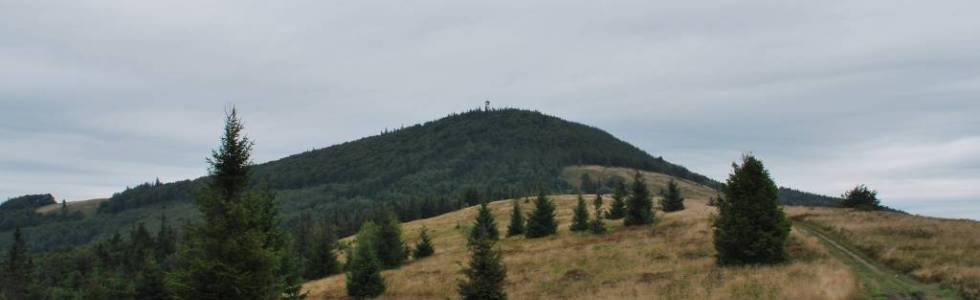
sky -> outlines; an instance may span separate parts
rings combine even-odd
[[[205,158],[217,145],[225,110],[237,106],[256,145],[253,159],[262,162],[475,108],[489,99],[493,106],[525,108],[596,126],[651,153],[722,181],[743,153],[752,153],[762,159],[779,185],[835,196],[858,184],[868,184],[886,205],[929,216],[980,219],[980,22],[978,1],[611,1],[80,1],[0,0],[0,200],[27,193],[48,193],[69,201],[105,197],[141,182],[194,178],[206,174]]]

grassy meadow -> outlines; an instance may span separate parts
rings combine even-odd
[[[845,209],[798,207],[787,208],[787,213],[796,220],[804,221],[818,226],[848,242],[868,256],[898,271],[906,273],[921,281],[939,283],[959,291],[968,299],[980,299],[980,222],[968,220],[958,220],[934,218],[893,213],[860,211]]]
[[[511,299],[751,299],[850,299],[859,293],[856,279],[847,266],[832,258],[818,240],[794,230],[789,247],[793,261],[777,266],[720,268],[715,266],[710,219],[716,210],[706,205],[708,192],[688,194],[687,210],[668,214],[659,213],[655,226],[624,228],[620,220],[606,222],[611,232],[604,235],[569,232],[568,227],[576,199],[574,195],[551,196],[558,208],[559,233],[555,236],[529,240],[519,236],[500,240],[499,244],[507,270],[506,291]],[[399,269],[382,272],[388,288],[382,299],[457,299],[456,284],[468,259],[465,243],[465,236],[477,212],[476,206],[459,211],[403,224],[406,242],[413,246],[423,225],[429,228],[436,250],[435,256],[408,263]],[[340,274],[307,283],[304,287],[312,299],[345,299],[344,275]],[[511,200],[490,203],[501,234],[505,233],[511,210]],[[654,191],[659,191],[659,180],[654,176],[646,176]],[[520,200],[526,213],[532,209],[533,202]],[[681,182],[682,188],[711,190],[706,188]],[[605,208],[612,199],[605,197]],[[591,204],[593,195],[585,197]]]

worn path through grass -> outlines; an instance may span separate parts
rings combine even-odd
[[[937,284],[924,284],[888,268],[880,265],[862,255],[856,250],[845,242],[811,224],[804,221],[798,221],[793,223],[801,232],[815,237],[829,249],[832,254],[851,268],[857,276],[865,292],[864,298],[879,299],[960,299],[957,293],[951,290],[943,288]]]

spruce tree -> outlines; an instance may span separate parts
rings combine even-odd
[[[662,199],[661,203],[661,207],[664,212],[673,212],[682,210],[685,208],[683,203],[684,199],[683,199],[680,191],[678,186],[675,181],[676,180],[671,179],[668,183],[667,189],[662,192],[664,198]]]
[[[423,225],[420,231],[419,241],[417,243],[414,250],[413,257],[416,259],[424,258],[430,256],[434,253],[434,249],[432,244],[431,239],[428,234],[428,229]]]
[[[16,227],[13,233],[13,242],[7,254],[7,259],[0,276],[0,298],[13,299],[33,299],[41,297],[40,292],[36,285],[33,263],[29,255],[27,246],[20,227]]]
[[[573,218],[569,228],[572,232],[584,231],[589,229],[589,216],[588,209],[586,203],[580,192],[577,198],[577,204],[573,211]]]
[[[604,221],[603,212],[601,206],[595,206],[595,212],[594,217],[590,223],[590,231],[594,234],[604,234],[607,230],[605,226]]]
[[[470,246],[471,258],[468,267],[463,272],[465,279],[458,283],[458,290],[463,300],[482,300],[507,299],[503,286],[506,275],[506,271],[502,263],[500,252],[495,247],[495,241],[484,237],[489,234],[483,234],[484,238],[473,241]],[[482,228],[479,230],[486,230]]]
[[[336,235],[332,227],[328,226],[323,226],[320,232],[316,232],[316,237],[314,237],[313,245],[306,263],[304,278],[313,279],[320,278],[339,273],[341,267],[336,255]]]
[[[652,200],[651,195],[642,174],[638,170],[634,174],[634,179],[630,188],[631,192],[626,201],[626,209],[624,219],[624,226],[632,226],[645,225],[653,223],[654,217],[652,209]]]
[[[385,290],[385,283],[383,278],[380,273],[382,268],[381,263],[377,257],[376,249],[378,240],[379,228],[371,222],[368,222],[363,225],[357,235],[355,248],[349,259],[348,270],[346,274],[346,288],[348,296],[355,299],[373,298],[381,295]]]
[[[284,287],[280,255],[284,255],[286,237],[280,228],[278,215],[279,208],[272,195],[268,192],[245,190],[249,183],[250,155],[253,143],[242,134],[243,126],[234,109],[227,116],[220,148],[212,153],[212,157],[208,161],[211,166],[206,188],[195,195],[195,201],[204,222],[187,226],[187,239],[178,254],[176,269],[171,273],[168,282],[177,299],[271,299],[281,297]]]
[[[785,261],[787,257],[785,246],[790,229],[790,225],[778,203],[778,190],[761,161],[750,155],[746,155],[743,159],[742,165],[733,164],[734,171],[728,179],[724,188],[725,197],[718,202],[719,213],[714,222],[714,245],[717,252],[717,262],[722,265],[759,264],[769,264]]]
[[[530,238],[537,238],[555,234],[557,231],[557,224],[555,218],[555,206],[545,194],[542,190],[539,194],[534,203],[535,205],[535,209],[529,217],[527,223],[525,237]]]
[[[621,180],[615,183],[614,190],[612,197],[613,198],[609,213],[608,214],[608,218],[614,220],[622,219],[625,215],[626,205],[625,200],[627,196],[627,188],[624,182]]]
[[[525,234],[525,217],[521,209],[519,200],[515,199],[512,202],[513,209],[507,234],[508,237],[518,235]]]
[[[379,226],[378,244],[375,250],[384,269],[391,269],[400,267],[407,259],[409,254],[407,246],[403,240],[400,221],[394,211],[386,208],[377,222]]]
[[[492,240],[499,240],[499,232],[497,228],[495,220],[491,212],[486,203],[481,203],[478,212],[475,223],[470,232],[469,239],[471,241],[478,240],[484,238],[488,238]]]
[[[279,299],[286,300],[299,300],[306,299],[307,293],[302,292],[303,277],[301,263],[302,265],[302,257],[297,255],[280,255],[281,262],[280,265],[282,269],[280,273],[282,276],[282,295]],[[286,253],[291,254],[296,253],[295,249],[286,249]],[[288,244],[295,246],[295,242],[293,241]]]

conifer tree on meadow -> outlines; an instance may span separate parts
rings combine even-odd
[[[195,195],[195,202],[202,216],[202,222],[189,225],[187,229],[187,239],[178,254],[176,268],[170,275],[169,286],[177,299],[272,299],[281,297],[285,285],[281,255],[285,255],[287,239],[279,224],[279,208],[270,192],[247,190],[251,165],[250,156],[253,143],[241,133],[244,128],[236,110],[232,109],[225,120],[225,128],[219,149],[214,151],[208,161],[211,166],[206,188]]]
[[[486,237],[490,234],[485,233],[476,235],[483,237],[473,241],[469,246],[471,254],[471,258],[467,267],[463,272],[465,279],[458,282],[458,290],[463,300],[498,300],[507,299],[503,286],[506,275],[506,270],[502,264],[501,253],[495,246],[495,240]],[[487,230],[482,227],[478,230]]]
[[[332,226],[323,226],[319,232],[313,231],[316,235],[313,239],[313,245],[311,251],[307,259],[304,277],[308,279],[313,279],[320,278],[339,273],[341,266],[337,259],[336,252],[336,234]]]
[[[635,171],[633,181],[630,187],[631,192],[626,201],[626,207],[624,221],[624,226],[634,226],[652,224],[654,220],[654,214],[652,210],[653,207],[651,195],[642,174],[638,170]]]
[[[434,253],[434,248],[431,239],[428,234],[428,229],[423,225],[420,231],[419,241],[417,243],[413,252],[413,257],[416,259],[424,258],[430,256]]]
[[[717,262],[722,265],[769,264],[785,261],[788,257],[785,248],[790,229],[790,225],[778,203],[778,189],[760,160],[750,155],[745,155],[741,165],[733,164],[734,171],[729,177],[723,189],[725,195],[723,199],[719,199],[717,205],[719,213],[714,222],[714,245],[717,252]]]
[[[499,232],[497,228],[495,220],[490,210],[485,202],[480,205],[474,225],[469,234],[469,240],[470,242],[484,238],[488,238],[492,240],[499,240]]]
[[[674,179],[671,179],[668,183],[666,190],[662,191],[663,197],[661,203],[661,207],[664,212],[673,212],[682,210],[685,208],[683,202],[684,200],[682,196],[678,186]]]
[[[371,222],[367,222],[362,225],[360,230],[357,235],[355,248],[351,254],[348,265],[348,270],[346,274],[346,285],[347,295],[354,299],[360,299],[373,298],[382,295],[386,288],[384,279],[381,274],[382,265],[377,256],[376,250],[378,241],[379,227]]]
[[[627,188],[623,181],[617,181],[614,187],[614,191],[612,197],[613,199],[608,214],[608,218],[614,220],[622,219],[625,215],[626,205],[625,200],[628,195]]]
[[[298,252],[291,248],[296,242],[289,241],[290,248],[285,249],[286,254],[280,256],[280,267],[283,269],[280,271],[282,286],[282,294],[280,299],[285,300],[299,300],[306,299],[307,293],[302,292],[303,276],[303,271],[301,267],[302,261],[302,257],[297,255],[291,255]]]
[[[515,198],[512,202],[513,208],[509,226],[508,225],[507,237],[518,235],[525,234],[525,217],[520,206],[520,201]]]
[[[594,215],[593,219],[590,221],[589,225],[590,231],[594,234],[604,234],[607,230],[605,226],[604,219],[605,219],[604,214],[602,207],[602,198],[600,194],[597,194],[595,199],[593,203]]]
[[[597,208],[595,211],[595,216],[590,223],[590,231],[594,234],[603,234],[607,232],[604,221],[603,212],[601,208]]]
[[[527,223],[525,237],[528,238],[537,238],[555,234],[557,231],[557,224],[555,218],[555,206],[542,190],[535,201],[535,208],[529,217]]]
[[[584,231],[589,229],[589,215],[587,206],[585,201],[581,193],[579,193],[577,199],[577,204],[573,211],[573,218],[569,228],[572,232]]]
[[[399,268],[407,259],[409,252],[405,243],[402,239],[401,225],[398,217],[392,209],[385,209],[377,221],[378,227],[378,241],[375,250],[382,265],[386,269]]]

